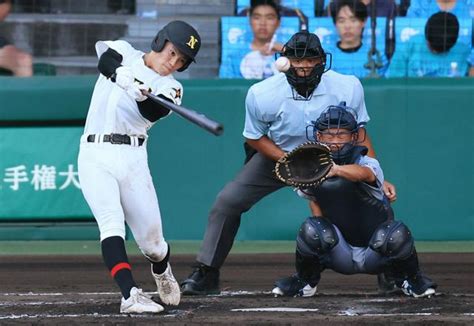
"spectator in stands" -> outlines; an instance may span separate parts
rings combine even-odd
[[[300,21],[301,25],[301,29],[307,29],[308,23],[308,17],[297,7],[298,5],[298,0],[293,1],[294,3],[294,7],[283,6],[281,3],[281,0],[276,0],[272,1],[279,7],[280,16],[289,17],[298,17]],[[239,16],[248,16],[250,12],[252,5],[249,7],[247,7],[236,14]]]
[[[407,12],[403,9],[408,6],[404,4],[408,1],[406,0],[401,0],[399,5],[397,6],[396,0],[377,0],[376,3],[376,17],[383,17],[392,18],[398,15],[403,15]],[[323,1],[326,6],[326,15],[331,16],[331,6],[337,5],[338,0],[316,0],[316,8],[321,7],[320,2]],[[367,9],[369,16],[372,9],[373,0],[361,0],[367,7]],[[355,0],[352,1],[355,2]]]
[[[340,0],[331,2],[330,8],[332,18],[339,36],[339,41],[335,45],[327,47],[327,51],[331,53],[333,57],[332,69],[338,73],[354,75],[360,78],[366,77],[373,72],[371,70],[369,60],[374,60],[377,68],[375,72],[378,76],[383,75],[387,67],[388,62],[384,54],[380,54],[376,56],[369,56],[368,54],[371,49],[371,44],[367,43],[363,43],[362,36],[363,31],[366,25],[368,14],[366,5],[361,0]]]
[[[459,19],[469,19],[474,18],[474,2],[471,0],[411,0],[411,3],[408,9],[407,17],[416,18],[427,18],[431,16],[431,15],[440,11],[444,11],[449,12],[455,15]]]
[[[271,76],[278,72],[275,67],[275,52],[280,52],[283,45],[275,41],[276,37],[275,33],[280,25],[281,18],[278,5],[272,0],[252,0],[249,15],[250,24],[253,34],[253,39],[248,48],[243,49],[232,54],[231,65],[221,65],[219,75],[222,78],[236,78],[257,79],[263,79]]]
[[[32,56],[20,50],[13,45],[6,39],[0,36],[0,68],[6,70],[10,72],[15,76],[22,77],[27,77],[32,76],[33,72],[32,63]],[[4,20],[9,13],[11,9],[11,0],[0,0],[0,22]]]
[[[468,71],[468,60],[470,52],[470,47],[462,42],[457,42],[459,30],[459,22],[454,14],[446,12],[438,12],[430,17],[425,26],[425,37],[421,36],[412,37],[408,42],[397,48],[391,62],[386,74],[387,77],[455,77],[466,76]]]

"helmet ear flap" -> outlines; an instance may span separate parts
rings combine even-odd
[[[157,34],[153,41],[152,40],[151,49],[155,52],[160,52],[163,48],[167,39],[166,31],[163,29]]]
[[[182,72],[182,71],[186,70],[193,61],[190,58],[181,68],[177,69],[178,72]]]

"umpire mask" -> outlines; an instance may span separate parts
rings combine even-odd
[[[330,58],[329,67],[326,67],[326,62],[327,56],[322,47],[318,36],[305,30],[295,33],[288,42],[284,46],[281,55],[291,59],[309,59],[313,58],[320,59],[320,63],[315,65],[311,71],[311,72],[304,76],[300,76],[296,73],[298,68],[292,67],[285,72],[286,77],[293,90],[293,98],[296,100],[310,100],[314,91],[321,80],[322,75],[331,68],[331,55],[329,54]]]

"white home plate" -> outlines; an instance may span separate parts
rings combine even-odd
[[[241,312],[315,312],[319,310],[317,309],[300,308],[282,307],[272,307],[270,308],[249,308],[237,309],[233,309],[230,311]]]

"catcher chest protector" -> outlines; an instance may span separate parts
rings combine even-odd
[[[197,31],[190,25],[182,21],[172,21],[161,30],[158,33],[151,44],[151,49],[156,52],[160,52],[163,48],[166,41],[171,42],[182,53],[189,59],[178,71],[181,72],[188,68],[191,62],[195,62],[195,58],[201,46],[201,38]]]
[[[388,220],[393,219],[391,208],[387,202],[376,199],[364,189],[361,183],[352,182],[346,179],[339,177],[335,177],[324,180],[318,187],[313,187],[304,190],[309,194],[316,199],[325,217],[338,227],[345,239],[350,245],[360,247],[367,247],[374,232],[380,225]]]
[[[288,42],[284,45],[282,55],[289,58],[303,59],[306,58],[319,58],[322,60],[321,64],[316,65],[308,76],[301,77],[297,75],[295,68],[291,67],[285,74],[289,83],[297,93],[293,96],[295,100],[310,100],[313,92],[319,83],[323,73],[330,69],[330,65],[326,69],[326,60],[327,56],[322,47],[318,36],[305,30],[294,34]],[[301,95],[298,98],[297,94]]]

